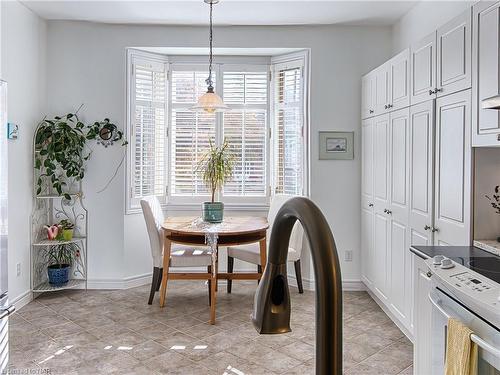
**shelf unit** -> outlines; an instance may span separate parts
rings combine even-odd
[[[39,176],[39,171],[33,168],[33,209],[31,217],[31,236],[30,240],[31,246],[30,258],[31,268],[31,288],[33,293],[42,293],[68,289],[87,289],[88,243],[88,212],[84,205],[81,181],[67,181],[69,200],[53,191],[51,184],[43,184],[41,193],[36,195],[37,187],[36,182]],[[75,243],[79,248],[79,255],[76,259],[70,271],[70,281],[64,285],[58,286],[51,285],[48,281],[47,266],[44,254],[51,247]],[[69,241],[61,240],[48,240],[45,225],[51,225],[57,223],[66,218],[75,225],[73,239]],[[38,151],[35,146],[35,140],[39,127],[37,127],[33,141],[33,167],[35,163],[35,159]]]

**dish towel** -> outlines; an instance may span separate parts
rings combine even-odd
[[[470,337],[473,332],[459,320],[452,318],[448,318],[447,346],[445,364],[445,375],[477,375],[478,348],[476,343],[472,342]]]

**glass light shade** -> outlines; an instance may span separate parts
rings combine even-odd
[[[225,105],[221,97],[215,93],[209,91],[201,96],[198,100],[197,104],[192,107],[191,106],[191,110],[198,112],[204,111],[210,113],[227,111],[230,108],[226,105]]]

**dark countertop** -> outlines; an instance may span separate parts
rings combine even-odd
[[[411,246],[410,251],[424,259],[432,258],[436,255],[442,255],[446,257],[454,260],[459,259],[463,260],[465,259],[469,259],[473,257],[496,257],[496,255],[483,250],[473,246]]]

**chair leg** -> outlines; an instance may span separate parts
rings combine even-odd
[[[228,255],[227,262],[227,269],[228,273],[233,273],[234,263],[234,258],[229,256]],[[229,279],[227,281],[227,293],[231,293],[232,285],[232,281],[233,280]]]
[[[303,294],[303,288],[301,272],[301,268],[300,259],[294,262],[294,263],[296,278],[299,291],[300,294]]]
[[[261,274],[262,274],[262,267],[261,265],[257,265],[257,272]],[[259,278],[257,281],[257,284],[259,284],[260,280]]]
[[[157,289],[158,282],[160,275],[160,268],[156,267],[154,267],[153,270],[153,274],[151,287],[150,294],[148,302],[149,305],[151,305],[154,297],[155,292]]]
[[[159,275],[158,282],[156,287],[156,291],[159,291],[161,284],[161,283],[163,276],[163,268],[159,268]]]
[[[207,286],[208,284],[208,291],[209,307],[211,304],[211,279],[208,279]],[[211,266],[207,266],[207,272],[211,274],[212,272],[212,268]]]

